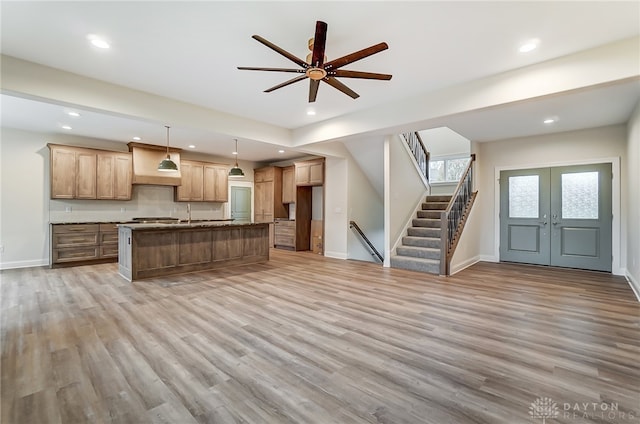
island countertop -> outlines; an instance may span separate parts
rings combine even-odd
[[[164,230],[173,229],[184,229],[210,227],[236,227],[259,226],[265,224],[271,224],[270,222],[262,223],[254,223],[238,221],[220,220],[213,220],[209,221],[194,221],[190,222],[186,221],[173,223],[154,223],[156,222],[143,223],[127,222],[118,224],[119,227],[129,228],[132,230],[153,230],[160,229]]]
[[[119,273],[130,282],[139,279],[206,270],[269,261],[269,223],[255,223],[227,221],[202,221],[203,222],[159,223],[134,223],[118,224],[118,247]]]

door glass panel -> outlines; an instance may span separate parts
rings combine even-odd
[[[561,179],[562,188],[561,192],[562,216],[563,219],[598,219],[598,199],[599,195],[598,178],[598,172],[583,172],[581,173],[572,173],[562,174]]]
[[[539,218],[539,175],[528,175],[526,176],[517,176],[509,177],[509,218]]]

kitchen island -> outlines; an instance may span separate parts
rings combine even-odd
[[[231,266],[269,261],[269,223],[244,223],[213,221],[199,222],[165,223],[127,223],[118,225],[118,245],[119,273],[129,281],[153,277],[206,270]]]

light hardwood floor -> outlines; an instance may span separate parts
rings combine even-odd
[[[384,268],[375,264],[328,259],[318,255],[272,250],[270,263],[129,283],[119,277],[115,263],[63,269],[33,268],[1,272],[1,408],[2,423],[172,423],[398,423],[541,423],[543,418],[530,416],[532,402],[544,396],[556,402],[558,417],[547,416],[546,423],[640,422],[640,306],[624,279],[606,274],[518,265],[481,263],[448,278]],[[609,410],[600,421],[603,407],[618,408],[612,416]],[[571,416],[566,416],[565,404],[571,404]]]

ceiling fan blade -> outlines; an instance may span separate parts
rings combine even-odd
[[[300,73],[304,73],[306,71],[302,69],[279,68],[254,67],[237,67],[237,69],[242,70],[246,70],[265,71],[286,72]]]
[[[339,77],[354,78],[368,79],[385,80],[390,80],[392,77],[392,75],[386,74],[375,73],[355,71],[343,70],[338,70],[330,72],[331,76]]]
[[[312,59],[311,65],[315,67],[321,67],[324,61],[324,57],[326,42],[327,24],[321,21],[317,21],[314,39]]]
[[[306,79],[308,77],[305,75],[301,75],[294,78],[277,85],[270,88],[266,90],[263,92],[268,93],[278,89],[289,85],[302,80]]]
[[[309,103],[315,102],[317,95],[320,80],[314,80],[310,79],[309,98]]]
[[[359,96],[358,94],[336,79],[332,77],[326,77],[321,81],[324,81],[333,87],[346,94],[354,99],[358,98]]]
[[[254,35],[251,37],[268,47],[287,58],[305,69],[309,66],[306,62],[265,39],[258,35]]]
[[[327,71],[336,69],[367,57],[380,52],[384,50],[389,49],[387,43],[383,42],[372,46],[328,62],[324,64],[324,69]]]

